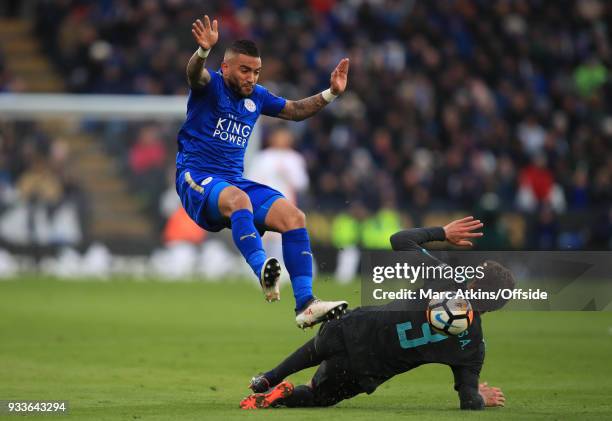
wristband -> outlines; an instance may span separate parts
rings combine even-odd
[[[205,59],[206,59],[210,52],[210,49],[204,49],[201,47],[199,47],[196,51],[196,52],[200,58]]]
[[[333,94],[330,89],[327,89],[323,91],[322,90],[321,94],[324,100],[328,103],[330,103],[335,100],[338,96]]]

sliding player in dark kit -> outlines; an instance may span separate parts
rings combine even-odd
[[[316,336],[301,347],[275,368],[252,379],[250,387],[255,393],[240,401],[241,409],[251,409],[281,406],[292,407],[315,407],[330,406],[361,393],[372,393],[381,384],[396,375],[429,363],[438,363],[450,366],[454,374],[455,388],[459,396],[461,409],[482,409],[487,406],[504,406],[505,398],[500,389],[479,383],[479,376],[484,360],[485,347],[483,339],[480,314],[475,312],[474,319],[468,330],[457,336],[448,336],[432,332],[424,311],[406,310],[406,301],[396,300],[386,305],[360,307],[336,319],[324,323]],[[445,264],[429,254],[420,244],[432,241],[447,241],[454,245],[472,246],[470,239],[483,235],[475,231],[483,227],[481,222],[469,217],[454,221],[443,227],[409,229],[392,235],[391,240],[394,251],[418,251],[418,262],[436,266]],[[514,279],[509,271],[495,262],[487,262],[484,278],[475,281],[467,287],[487,291],[514,287]],[[294,386],[284,379],[291,374],[318,365],[318,369],[308,385]],[[486,302],[488,310],[501,309],[505,301]]]

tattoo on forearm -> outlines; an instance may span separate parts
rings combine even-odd
[[[296,101],[288,101],[285,107],[279,115],[279,117],[296,121],[301,121],[315,114],[329,103],[323,99],[322,95],[319,93],[310,97]]]
[[[201,58],[196,52],[192,56],[188,62],[186,72],[188,81],[190,86],[194,87],[201,86],[205,85],[208,81],[205,77],[204,72],[204,67],[206,60]]]

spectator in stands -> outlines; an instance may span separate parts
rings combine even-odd
[[[5,57],[1,48],[0,49],[0,93],[11,92],[25,92],[27,88],[22,78],[10,71],[6,63]]]
[[[146,125],[140,129],[137,137],[129,152],[129,166],[133,179],[132,186],[147,200],[151,200],[159,196],[163,189],[165,178],[165,170],[168,157],[165,144],[160,137],[160,129],[155,125]]]
[[[283,193],[287,199],[294,203],[297,203],[299,195],[305,192],[309,184],[308,174],[306,170],[306,163],[303,157],[293,149],[295,141],[293,133],[288,128],[281,126],[273,129],[268,138],[267,147],[258,153],[257,156],[251,159],[252,164],[248,167],[247,177],[263,184],[269,185]]]
[[[83,238],[83,218],[82,195],[75,182],[71,179],[70,166],[66,165],[70,152],[65,141],[47,136],[41,127],[26,121],[12,122],[0,121],[0,241],[25,245],[79,245]]]
[[[16,181],[18,199],[9,208],[3,218],[0,229],[5,237],[20,243],[39,245],[78,245],[82,239],[81,220],[77,200],[75,193],[60,171],[67,152],[64,145],[58,141],[39,136],[36,140],[27,141],[23,156],[27,166]]]
[[[519,189],[517,195],[517,204],[519,209],[529,212],[533,212],[543,205],[549,206],[556,211],[560,212],[564,211],[566,206],[564,194],[557,183],[552,172],[547,167],[545,155],[539,154],[533,159],[531,164],[521,170],[519,177]]]
[[[6,66],[3,54],[1,48],[0,51],[0,92],[5,92],[9,90],[8,88],[9,84],[9,76],[10,78],[7,68],[6,70]]]
[[[535,225],[532,230],[533,241],[532,245],[535,249],[550,250],[555,250],[558,246],[558,239],[560,232],[560,227],[557,214],[549,204],[543,204],[539,210]]]
[[[588,174],[586,168],[579,167],[574,172],[569,191],[569,205],[573,210],[587,209],[590,203],[590,198],[589,200],[590,193],[588,187]]]
[[[546,136],[546,132],[543,127],[539,123],[537,117],[533,112],[530,112],[526,119],[518,125],[518,137],[521,142],[523,151],[530,156],[534,156],[540,154],[543,149]]]

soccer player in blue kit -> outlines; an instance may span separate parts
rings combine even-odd
[[[226,51],[219,71],[213,72],[205,68],[206,58],[218,39],[218,23],[206,16],[193,22],[192,33],[199,47],[187,63],[187,78],[190,88],[186,119],[178,134],[176,187],[184,208],[192,219],[206,230],[214,232],[231,227],[234,242],[258,278],[266,299],[273,302],[280,299],[279,285],[280,263],[276,258],[265,256],[261,236],[267,229],[282,233],[284,263],[289,273],[296,302],[296,322],[299,327],[313,326],[344,311],[348,304],[344,301],[323,301],[316,298],[312,293],[313,263],[309,238],[305,225],[305,215],[278,191],[264,185],[243,178],[244,156],[250,135],[260,114],[298,121],[312,116],[345,91],[349,64],[348,58],[342,59],[331,74],[329,89],[308,98],[292,101],[274,95],[257,83],[262,66],[257,47],[252,41],[242,40],[234,42]]]

